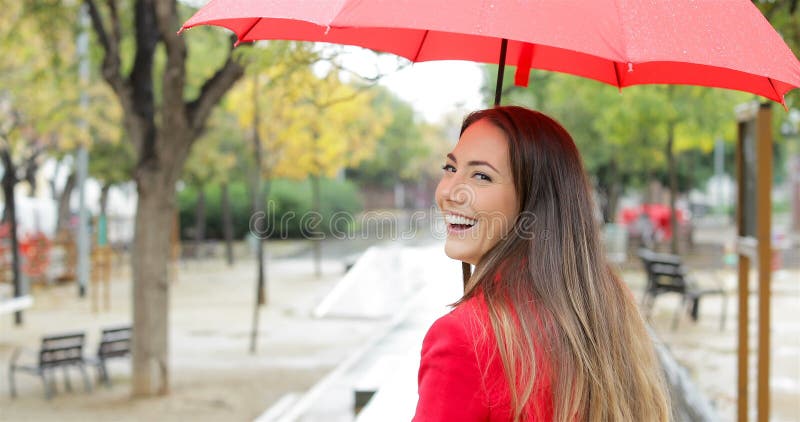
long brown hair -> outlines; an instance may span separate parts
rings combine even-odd
[[[509,143],[510,163],[521,210],[510,232],[485,254],[467,283],[462,301],[482,292],[486,301],[510,391],[513,420],[525,419],[526,409],[538,405],[531,400],[537,383],[537,360],[546,362],[549,369],[555,420],[560,422],[585,421],[665,421],[669,419],[669,400],[663,376],[650,338],[630,291],[606,261],[599,237],[589,185],[578,151],[571,137],[561,125],[544,114],[520,107],[506,106],[471,113],[464,121],[461,132],[477,121],[486,119],[505,133]]]

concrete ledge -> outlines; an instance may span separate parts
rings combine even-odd
[[[33,298],[29,294],[24,296],[16,297],[9,299],[5,299],[0,302],[0,315],[4,314],[8,314],[23,310],[32,306],[33,304]]]

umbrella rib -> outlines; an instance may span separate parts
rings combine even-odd
[[[771,88],[772,88],[776,98],[780,100],[779,101],[785,110],[788,112],[788,107],[785,100],[785,97],[779,93],[776,87],[775,87],[773,79],[768,77],[767,79],[770,84]]]
[[[774,84],[773,79],[769,77],[767,77],[767,79],[772,89],[776,96],[776,98],[780,98],[781,96]]]
[[[416,52],[412,61],[416,63],[420,54],[424,44],[430,31],[431,30],[425,30],[425,32]]]
[[[622,87],[621,80],[619,72],[616,61],[612,61],[612,66],[613,66],[617,84],[617,87],[621,90]]]
[[[236,45],[237,44],[241,43],[245,38],[252,30],[262,19],[262,17],[260,17],[256,19],[252,25],[250,25],[246,31],[244,31],[237,41]]]

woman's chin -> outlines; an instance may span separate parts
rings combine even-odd
[[[445,253],[449,258],[460,261],[469,263],[474,266],[476,261],[473,253],[462,245],[454,244],[450,241],[447,241],[445,245]]]

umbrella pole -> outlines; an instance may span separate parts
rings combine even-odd
[[[502,93],[502,87],[503,83],[507,49],[508,40],[503,37],[501,44],[498,73],[497,75],[495,97],[494,106],[499,106],[500,104]]]

